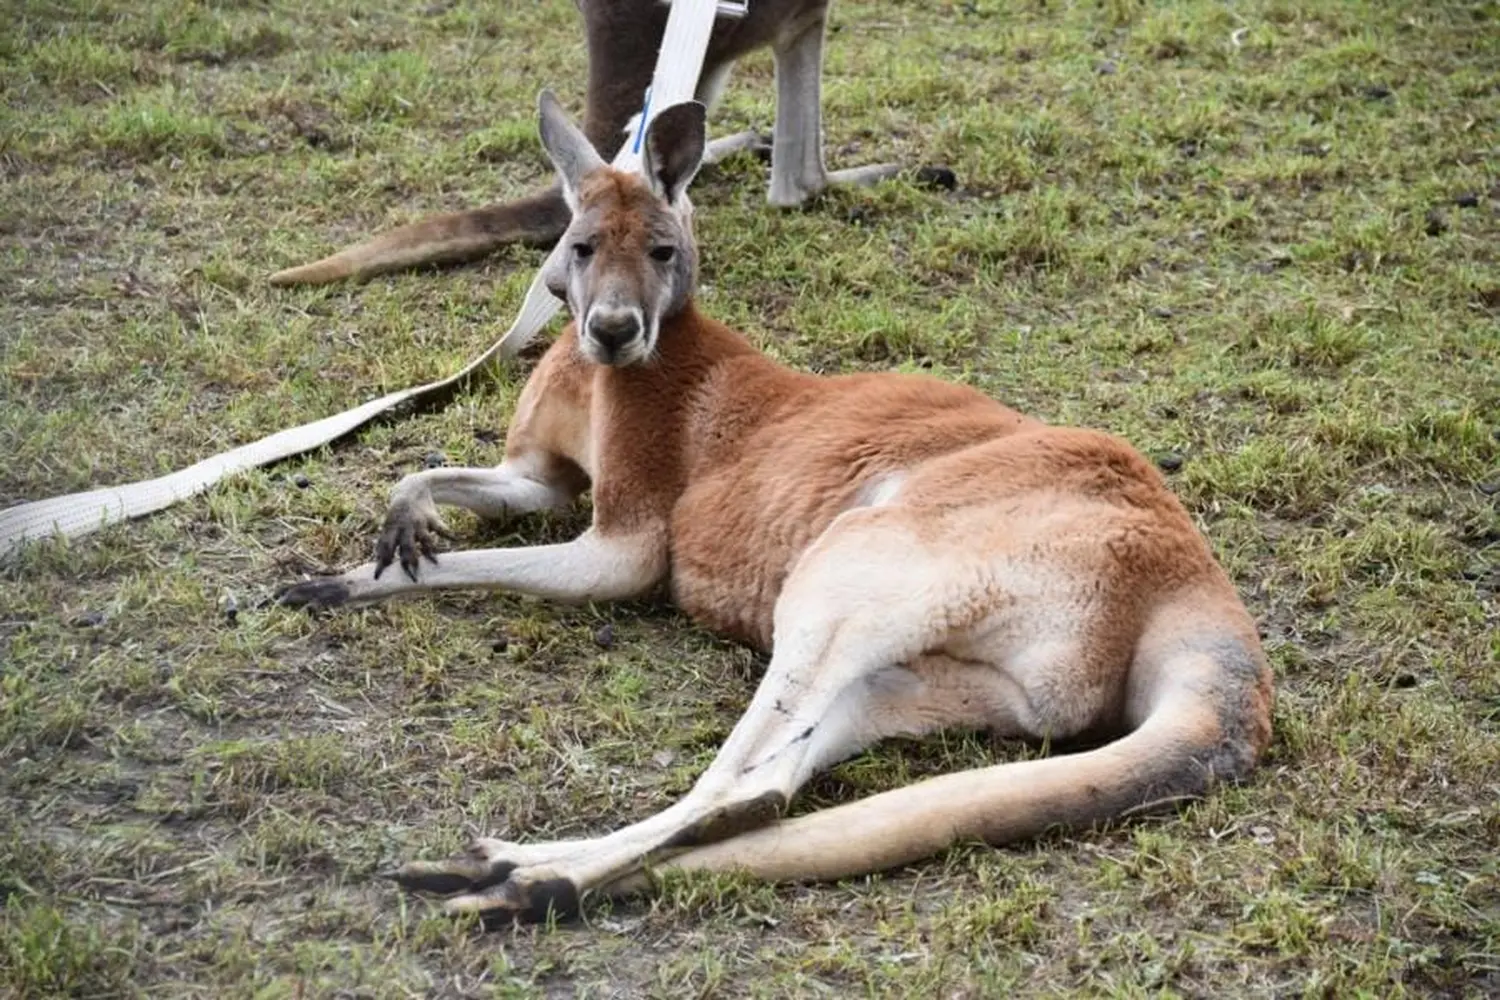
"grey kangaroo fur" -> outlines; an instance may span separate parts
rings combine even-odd
[[[768,200],[778,206],[797,206],[829,185],[843,183],[867,184],[894,175],[901,168],[890,163],[829,172],[823,161],[820,83],[823,45],[830,0],[751,0],[743,17],[717,17],[697,88],[697,99],[711,109],[724,88],[735,61],[752,51],[769,46],[775,58],[776,106]],[[435,215],[392,230],[316,262],[280,271],[269,278],[274,285],[319,284],[350,278],[360,279],[413,266],[471,260],[509,243],[551,246],[571,220],[559,184],[551,187],[511,201],[458,212]],[[662,0],[576,0],[584,21],[589,65],[583,132],[606,161],[615,155],[651,81],[670,6]],[[755,133],[741,133],[708,144],[706,163],[760,143]]]

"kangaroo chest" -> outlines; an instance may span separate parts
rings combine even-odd
[[[764,650],[771,648],[775,607],[783,585],[807,550],[846,509],[894,502],[903,487],[930,459],[1013,430],[1023,419],[969,389],[924,378],[855,376],[833,379],[795,376],[755,354],[720,363],[690,391],[648,384],[649,372],[631,374],[631,384],[594,397],[594,425],[603,455],[629,458],[621,463],[632,475],[612,475],[610,460],[602,461],[594,486],[596,526],[629,530],[629,514],[666,519],[670,587],[677,606],[706,627]],[[654,424],[659,430],[647,436],[636,429]]]

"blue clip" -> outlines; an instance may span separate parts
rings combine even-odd
[[[645,131],[648,123],[651,101],[651,87],[648,85],[645,92],[639,127],[632,148],[632,154],[640,154]]]

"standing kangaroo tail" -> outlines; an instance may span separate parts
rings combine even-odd
[[[1215,783],[1242,779],[1249,773],[1270,739],[1270,673],[1264,662],[1238,640],[1178,653],[1166,667],[1174,679],[1153,701],[1146,719],[1129,735],[1087,752],[993,766],[950,774],[767,826],[681,854],[666,862],[666,867],[688,870],[741,870],[770,881],[826,881],[894,868],[924,859],[967,839],[997,845],[1033,837],[1054,828],[1081,829],[1141,811],[1201,796]],[[632,891],[641,885],[638,877],[610,887],[611,893]]]
[[[429,264],[453,263],[474,259],[508,243],[550,246],[561,236],[571,217],[557,185],[509,202],[464,211],[434,215],[400,227],[312,263],[279,271],[269,278],[272,285],[320,284],[351,278],[362,280],[387,272]]]

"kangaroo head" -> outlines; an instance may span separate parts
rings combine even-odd
[[[662,320],[679,312],[687,303],[695,285],[697,256],[691,225],[692,207],[685,190],[700,166],[705,144],[705,108],[699,103],[683,103],[664,109],[651,121],[643,146],[642,175],[612,170],[567,117],[550,91],[543,91],[539,99],[540,137],[558,173],[573,217],[544,275],[549,291],[566,301],[577,324],[579,345],[586,358],[603,365],[626,366],[652,357]]]

